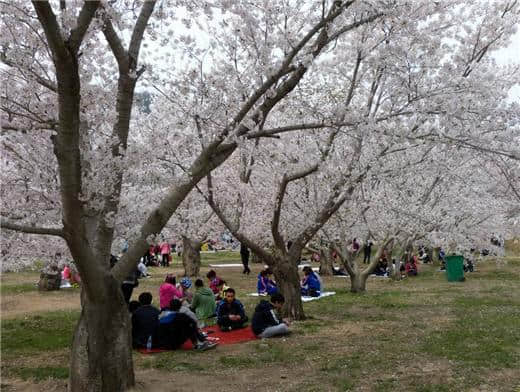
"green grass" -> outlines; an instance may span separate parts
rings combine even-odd
[[[447,283],[445,274],[437,273],[434,266],[422,266],[421,275],[398,282],[387,279],[368,278],[366,294],[350,294],[348,280],[331,277],[324,277],[327,290],[336,291],[337,295],[304,304],[307,320],[292,323],[293,334],[285,338],[269,339],[221,347],[202,353],[182,350],[151,355],[134,354],[135,370],[155,369],[166,382],[175,382],[176,377],[188,377],[193,389],[206,390],[208,377],[214,374],[242,374],[232,386],[226,387],[230,392],[250,389],[294,391],[350,391],[367,390],[381,392],[415,391],[420,392],[471,391],[485,383],[493,390],[511,390],[520,385],[520,374],[514,371],[520,367],[520,287],[513,277],[520,273],[520,263],[511,262],[499,266],[493,260],[477,264],[478,273],[468,274],[465,283]],[[6,376],[38,380],[66,378],[67,353],[79,312],[55,311],[35,316],[20,317],[2,322],[2,368]],[[240,267],[216,270],[221,276],[232,284],[250,317],[259,299],[244,295],[253,291],[260,265],[252,264],[253,272],[249,277],[242,275]],[[152,268],[153,279],[143,279],[134,297],[144,290],[152,292],[156,301],[159,286],[166,272],[182,273],[178,261],[169,269]],[[203,263],[239,262],[239,252],[203,253]],[[26,281],[12,274],[1,282],[23,290],[31,279],[26,275],[21,275]],[[6,298],[21,299],[15,289],[7,289]],[[43,293],[37,300],[52,298]],[[202,267],[201,276],[209,269]],[[30,354],[30,363],[23,363]],[[57,355],[58,361],[48,362]],[[221,384],[226,379],[216,377]]]
[[[19,284],[2,284],[0,287],[0,292],[2,295],[11,294],[19,294],[34,291],[38,291],[38,287],[35,284],[31,283],[23,283]]]
[[[229,263],[240,263],[241,261],[239,252],[227,251],[220,251],[216,252],[201,253],[201,264],[207,266],[208,264]]]
[[[49,366],[47,367],[22,367],[15,370],[14,374],[24,380],[32,379],[38,381],[42,381],[50,378],[59,379],[67,379],[69,374],[69,369],[66,367],[55,367]]]
[[[461,362],[466,366],[474,366],[490,368],[496,367],[503,368],[520,368],[520,331],[518,327],[520,320],[520,310],[516,301],[512,302],[494,298],[487,298],[480,300],[473,298],[462,298],[454,301],[458,308],[455,313],[457,318],[447,328],[433,332],[426,337],[422,347],[425,352],[441,357]]]
[[[70,347],[73,331],[79,317],[79,311],[56,311],[27,317],[22,319],[2,320],[2,334],[1,338],[3,355],[22,354],[56,350]]]

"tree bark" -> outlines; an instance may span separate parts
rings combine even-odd
[[[201,256],[200,252],[201,246],[201,241],[192,240],[184,236],[182,237],[183,243],[183,247],[182,260],[184,268],[184,276],[195,277],[199,276],[200,269],[201,265]]]
[[[107,294],[104,299],[94,301],[88,298],[85,290],[82,290],[82,312],[74,333],[71,355],[70,372],[68,391],[73,392],[102,392],[125,391],[135,384],[132,359],[131,323],[128,309],[124,301],[119,282],[107,274]]]
[[[356,273],[355,275],[351,275],[350,278],[351,283],[351,287],[350,291],[353,293],[361,293],[366,291],[366,282],[369,275],[364,273]]]
[[[326,249],[320,249],[320,268],[319,272],[321,276],[329,276],[333,275],[333,262],[334,260],[332,256],[332,249],[328,248]]]
[[[297,264],[287,259],[279,260],[273,267],[273,271],[280,293],[285,297],[285,302],[282,310],[282,314],[284,317],[288,317],[294,320],[304,320],[306,317],[304,313],[303,307],[301,299],[300,279],[298,271]]]
[[[262,258],[256,253],[253,250],[251,253],[251,263],[259,264],[263,262]]]

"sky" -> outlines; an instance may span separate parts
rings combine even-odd
[[[520,28],[512,38],[512,41],[508,48],[501,49],[493,53],[493,56],[497,61],[500,65],[504,65],[516,63],[520,65]],[[520,85],[517,85],[511,89],[510,94],[510,100],[520,103]]]

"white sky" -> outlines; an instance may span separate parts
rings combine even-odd
[[[515,63],[520,65],[520,28],[512,38],[510,46],[507,48],[499,50],[493,53],[493,56],[497,61],[500,65],[514,64]],[[516,86],[512,88],[510,92],[510,96],[511,100],[516,101],[520,103],[520,85],[517,84]]]

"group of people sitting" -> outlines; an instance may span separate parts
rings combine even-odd
[[[304,277],[300,280],[301,294],[305,296],[319,297],[321,293],[322,285],[321,277],[315,272],[314,272],[310,266],[304,266],[303,269]],[[271,296],[280,292],[274,280],[271,279],[273,273],[270,268],[266,268],[260,272],[258,276],[257,287],[257,293],[262,296],[271,295]]]
[[[222,291],[214,292],[226,283],[211,270],[208,277],[210,288],[205,288],[204,283],[200,278],[195,281],[196,290],[194,294],[190,293],[191,279],[184,277],[177,285],[175,276],[168,274],[164,282],[159,289],[159,298],[160,310],[152,305],[153,295],[147,291],[139,296],[138,301],[130,301],[129,309],[132,314],[132,339],[134,348],[153,348],[176,349],[183,345],[187,340],[191,341],[195,350],[206,350],[214,347],[218,344],[207,339],[207,335],[200,329],[216,322],[221,331],[226,332],[237,329],[244,328],[249,319],[242,304],[236,297],[235,289],[226,286]],[[276,311],[281,309],[285,301],[283,296],[277,292],[272,294],[270,302],[263,300],[256,306],[251,323],[251,328],[256,335],[263,338],[288,333],[288,321],[277,318]]]

